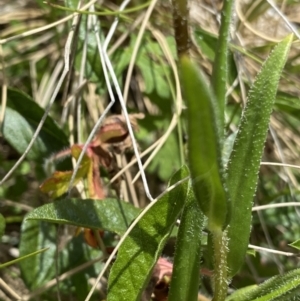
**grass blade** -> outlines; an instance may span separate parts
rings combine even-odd
[[[218,102],[220,113],[220,120],[221,128],[224,129],[224,118],[226,95],[226,85],[228,69],[228,54],[229,42],[228,44],[230,30],[230,26],[232,22],[231,14],[232,15],[233,0],[228,0],[223,2],[223,7],[222,11],[221,24],[219,32],[219,36],[215,53],[215,57],[212,76],[212,87],[215,95]]]

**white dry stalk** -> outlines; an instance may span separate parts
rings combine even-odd
[[[107,71],[107,67],[105,63],[104,54],[99,35],[99,25],[97,21],[97,17],[94,15],[92,15],[92,24],[94,28],[96,40],[97,41],[98,51],[100,56],[100,60],[102,63],[103,72],[108,91],[111,98],[111,102],[107,106],[97,121],[89,135],[83,147],[73,171],[73,173],[69,184],[68,193],[70,193],[73,184],[81,162],[86,151],[88,147],[96,133],[100,125],[115,102],[115,100],[110,81],[109,75]],[[90,9],[91,12],[95,11],[92,5]],[[110,40],[111,36],[110,31],[107,39]],[[110,28],[115,30],[116,26]]]
[[[133,148],[137,161],[141,175],[146,195],[150,201],[153,201],[153,198],[150,192],[146,176],[143,167],[138,149],[135,139],[133,130],[130,121],[125,102],[114,71],[106,50],[107,50],[108,43],[110,40],[110,33],[114,31],[115,30],[114,25],[117,26],[118,20],[118,18],[116,18],[114,23],[108,35],[108,42],[104,42],[104,59],[109,71],[117,93],[123,112],[126,122],[128,129],[129,134],[131,138]],[[124,1],[119,9],[123,8],[123,4],[126,5],[130,1]],[[148,9],[148,11],[151,7],[151,4]],[[154,3],[157,0],[153,0]]]
[[[43,109],[47,104],[47,102],[51,97],[55,89],[57,83],[57,79],[58,79],[64,67],[65,62],[61,59],[57,62],[57,63],[50,76],[49,75],[48,73],[45,74],[42,79],[41,84],[39,88],[39,95],[40,95],[39,99],[35,99]]]
[[[282,203],[270,204],[266,205],[254,206],[252,209],[252,211],[259,211],[263,210],[279,208],[288,207],[299,207],[300,205],[300,203],[298,202],[286,202]]]
[[[283,20],[286,24],[299,40],[300,40],[300,35],[298,31],[295,27],[288,19],[280,10],[271,0],[267,0],[267,1],[270,5]]]
[[[29,62],[30,74],[30,79],[32,92],[33,98],[34,99],[37,101],[40,99],[38,92],[38,86],[37,75],[37,71],[36,66],[37,62],[36,60],[32,60]]]
[[[118,37],[117,41],[112,45],[108,51],[108,54],[109,56],[117,50],[123,43],[127,38],[136,28],[142,21],[143,19],[144,21],[145,14],[142,12],[134,21],[130,26],[129,29]]]
[[[129,89],[131,79],[134,66],[140,45],[147,25],[152,12],[156,4],[157,0],[153,0],[148,8],[143,21],[137,37],[137,39],[133,50],[128,68],[128,69],[124,86],[123,99],[126,104],[127,100]]]
[[[0,280],[0,287],[9,294],[12,298],[16,300],[20,300],[21,299],[19,295],[16,292],[16,291],[6,284],[6,283],[1,277]]]
[[[295,253],[279,251],[274,249],[266,248],[253,245],[249,244],[248,247],[255,250],[259,252],[265,252],[279,255],[283,255],[288,257],[292,257],[299,256],[299,254],[295,254]]]
[[[280,159],[284,164],[285,162],[285,155],[283,151],[283,149],[276,131],[273,129],[272,122],[272,116],[271,118],[271,122],[269,126],[269,130],[272,138],[274,142],[276,148],[278,152]],[[296,187],[298,186],[297,181],[294,176],[290,169],[284,167],[284,171],[287,177],[286,182],[287,183],[292,197],[293,197],[293,193],[292,184],[295,188]]]
[[[115,98],[112,89],[110,79],[111,78],[113,83],[121,105],[126,122],[129,134],[131,138],[133,148],[138,164],[140,170],[145,191],[145,193],[150,201],[153,201],[149,188],[147,180],[143,167],[138,149],[135,139],[129,116],[127,110],[119,84],[117,79],[112,65],[107,53],[107,48],[110,41],[114,33],[120,19],[117,16],[115,19],[104,42],[103,48],[102,46],[99,34],[97,34],[99,29],[99,25],[96,16],[92,15],[93,22],[97,44],[106,84],[111,101],[107,106],[103,113],[100,117],[96,123],[84,145],[73,172],[73,174],[69,184],[69,193],[77,173],[82,159],[88,147],[100,125],[112,106],[115,102]],[[119,11],[125,10],[126,5],[131,1],[126,0],[121,4]],[[93,6],[90,10],[94,11]],[[107,72],[109,70],[110,78]]]
[[[111,184],[117,179],[132,166],[136,163],[137,163],[137,159],[135,158],[134,158],[122,168],[109,182],[109,184]],[[164,137],[164,135],[156,141],[143,152],[140,154],[140,158],[142,158],[148,154],[150,152],[157,147],[157,146],[161,141]]]
[[[300,166],[299,165],[295,165],[283,163],[271,162],[261,162],[260,165],[273,166],[288,167],[293,168],[300,169]]]
[[[137,196],[135,188],[133,184],[131,184],[132,182],[132,177],[131,173],[127,170],[125,173],[126,180],[128,184],[128,188],[131,196],[132,202],[135,207],[140,207],[139,204],[138,196]],[[127,161],[125,156],[123,155],[121,156],[122,160],[120,167],[121,166],[125,166],[127,165]]]
[[[79,13],[74,13],[62,19],[42,27],[36,28],[20,34],[8,38],[2,39],[0,39],[0,44],[4,44],[13,40],[22,38],[27,37],[46,30],[50,29],[66,22],[74,18],[74,17],[79,15]],[[97,0],[93,0],[81,7],[81,10],[85,10],[89,8],[90,6],[96,2],[97,2]]]
[[[104,274],[111,263],[114,257],[125,240],[129,235],[130,233],[137,224],[150,209],[155,205],[157,201],[163,197],[166,194],[178,186],[185,182],[189,180],[189,177],[186,177],[175,184],[167,188],[166,190],[150,203],[147,206],[140,214],[132,223],[122,237],[110,255],[103,268],[101,272],[98,276],[96,280],[94,285],[85,300],[85,301],[89,301],[93,293]]]
[[[64,104],[64,107],[67,107],[68,106],[70,102],[72,102],[75,97],[80,93],[82,93],[83,88],[85,88],[86,87],[88,83],[87,79],[84,79],[81,83],[81,84],[76,87],[75,91],[71,92],[73,93],[69,95]]]
[[[238,15],[238,16],[242,22],[242,24],[246,27],[252,32],[263,39],[268,41],[277,43],[281,41],[281,39],[276,39],[264,34],[261,32],[253,28],[252,26],[247,20],[243,13],[238,1],[237,0],[236,7],[236,11]],[[274,2],[270,0],[266,0],[275,11],[283,20],[286,24],[287,26],[297,37],[300,41],[300,35],[296,28],[280,10],[274,3]]]
[[[271,42],[278,43],[282,40],[281,39],[273,38],[268,35],[267,35],[256,29],[252,26],[250,22],[248,22],[242,11],[241,4],[239,1],[236,1],[235,9],[238,17],[239,17],[240,20],[242,25],[246,27],[250,32],[264,40]]]

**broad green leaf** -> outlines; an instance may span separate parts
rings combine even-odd
[[[94,229],[101,229],[106,230],[120,234],[124,233],[134,218],[139,214],[140,210],[125,202],[114,199],[97,200],[91,199],[64,199],[55,201],[52,203],[44,205],[35,209],[27,215],[26,219],[31,220],[39,220],[53,223],[73,225],[79,227]]]
[[[252,202],[256,189],[259,167],[268,128],[270,116],[272,110],[281,73],[286,60],[293,36],[291,35],[285,39],[277,46],[263,65],[261,71],[258,75],[248,96],[248,101],[241,120],[227,169],[227,183],[232,203],[232,217],[228,229],[229,244],[228,263],[229,273],[233,276],[237,272],[244,262],[244,257],[247,250],[250,232]]]
[[[188,184],[186,182],[179,185],[163,196],[154,204],[133,229],[120,248],[118,254],[117,258],[111,270],[108,285],[108,301],[119,300],[117,301],[140,300],[142,293],[146,286],[150,278],[152,269],[153,269],[161,253],[165,243],[180,212],[184,204],[186,197]],[[188,170],[184,167],[172,177],[171,184],[189,175]]]
[[[70,240],[63,238],[58,234],[56,225],[39,221],[25,220],[22,225],[21,229],[20,252],[21,257],[34,252],[43,248],[48,248],[47,252],[46,252],[27,258],[19,263],[22,275],[22,278],[29,289],[34,290],[55,278],[56,272],[56,265],[58,268],[58,275],[63,273],[101,255],[98,250],[95,250],[89,247],[84,241],[81,235]],[[81,279],[81,288],[86,287],[85,291],[87,294],[88,286],[86,285],[88,277],[95,277],[98,271],[95,271],[95,266],[91,267],[69,279],[66,279],[68,288],[70,294],[71,288],[75,289],[73,280],[77,279]],[[59,243],[60,251],[57,259],[56,255],[56,249],[58,241],[60,237]],[[59,232],[62,234],[63,230]]]
[[[34,252],[43,248],[48,248],[47,252],[42,253],[36,256],[33,256],[19,263],[23,279],[28,288],[35,289],[44,284],[48,281],[55,277],[55,267],[54,260],[55,256],[56,234],[56,229],[54,225],[44,223],[40,223],[37,221],[24,221],[21,228],[20,253],[21,257]]]
[[[224,122],[225,108],[227,84],[228,64],[228,53],[229,43],[230,27],[232,20],[233,0],[228,0],[223,2],[223,6],[221,16],[221,22],[218,39],[216,47],[215,56],[213,67],[212,78],[212,87],[218,103],[218,107],[220,111],[220,125],[223,130],[224,126]],[[221,139],[223,139],[223,131],[221,134]]]
[[[300,292],[300,269],[296,269],[294,270],[282,275],[278,275],[271,278],[260,285],[252,288],[243,289],[242,293],[239,292],[239,290],[226,299],[226,301],[277,301],[298,300]]]
[[[168,299],[170,301],[176,301],[197,300],[199,288],[200,278],[201,244],[202,238],[202,232],[204,225],[204,216],[194,195],[192,187],[190,187],[183,213],[181,217],[176,244],[172,278]]]
[[[223,180],[223,170],[221,160],[220,130],[217,109],[218,111],[218,105],[205,80],[196,66],[197,65],[186,57],[180,58],[181,68],[181,76],[185,99],[187,103],[188,141],[188,152],[189,162],[193,186],[196,197],[204,214],[208,217],[208,226],[209,230],[218,229],[223,228],[228,223],[229,203],[225,192]]]
[[[18,153],[23,154],[31,139],[35,130],[37,127],[45,111],[27,95],[19,90],[9,88],[7,92],[7,104],[3,127],[3,132],[4,138],[8,141],[11,146],[15,148]],[[55,152],[60,151],[69,144],[66,136],[50,116],[48,116],[40,132],[36,141],[28,154],[28,158],[32,160],[38,160],[42,161],[45,157],[49,156]]]
[[[0,215],[0,238],[3,236],[5,228],[5,219],[1,213]]]
[[[48,250],[48,248],[44,248],[44,249],[39,250],[35,252],[25,255],[16,259],[10,261],[3,264],[0,264],[0,269],[4,268],[10,265],[18,263],[23,260],[25,260],[30,257],[39,254]]]

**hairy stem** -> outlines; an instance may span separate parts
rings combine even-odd
[[[227,242],[228,244],[227,235],[227,231],[216,230],[213,234],[214,257],[214,296],[212,301],[224,301],[226,297],[227,293],[228,282],[227,269],[227,255],[228,249]]]

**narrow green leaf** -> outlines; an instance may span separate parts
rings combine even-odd
[[[281,73],[286,60],[293,36],[291,34],[277,46],[263,65],[261,71],[258,75],[248,96],[248,102],[243,114],[228,165],[227,183],[232,203],[232,217],[228,229],[229,246],[228,263],[229,273],[233,276],[243,264],[245,254],[247,250],[250,232],[251,214],[252,203],[256,188],[260,163],[269,123],[270,116],[273,106]]]
[[[210,61],[214,61],[215,57],[215,53],[217,42],[218,41],[217,36],[210,33],[201,28],[196,28],[194,32],[195,41],[196,41],[200,48],[202,52]]]
[[[0,238],[3,236],[5,228],[5,219],[1,213],[0,215]]]
[[[256,250],[252,249],[248,249],[246,253],[248,254],[246,255],[250,255],[255,257],[256,255]]]
[[[28,258],[32,256],[34,256],[41,253],[46,251],[47,249],[48,251],[48,248],[44,248],[44,249],[39,250],[29,254],[25,255],[22,256],[16,259],[10,261],[3,264],[0,264],[0,269],[4,268],[8,266],[19,262]]]
[[[11,146],[15,148],[18,153],[22,154],[28,145],[45,111],[27,95],[19,90],[9,88],[7,92],[7,104],[3,126],[3,132],[4,138],[8,141]],[[32,160],[42,160],[46,157],[60,150],[69,145],[67,137],[50,116],[48,116],[38,137],[32,148],[28,154],[28,158]]]
[[[204,216],[202,212],[191,188],[190,188],[188,193],[187,200],[182,216],[181,216],[176,245],[172,278],[168,299],[170,301],[184,301],[188,300],[190,301],[197,300],[199,287],[200,273],[201,249],[202,232],[204,225]]]
[[[202,75],[197,68],[195,62],[193,62],[186,57],[181,57],[180,61],[181,65],[181,71],[184,94],[187,104],[187,110],[189,162],[193,186],[196,197],[204,214],[208,217],[208,226],[210,230],[217,228],[221,228],[227,224],[229,208],[228,201],[223,184],[223,170],[221,161],[220,138],[219,133],[220,129],[217,116],[218,105],[215,99]]]
[[[299,98],[295,96],[283,92],[279,92],[277,95],[277,97],[275,103],[275,110],[281,113],[285,113],[296,118],[297,120],[299,117],[300,111],[300,107]]]
[[[119,250],[117,258],[111,270],[108,286],[108,301],[119,300],[117,301],[139,300],[150,278],[152,270],[160,255],[164,245],[179,214],[184,204],[186,197],[188,184],[186,182],[179,185],[159,199],[149,210],[137,224],[126,239]],[[171,184],[178,180],[188,176],[188,169],[184,167],[172,177]]]
[[[115,199],[96,200],[92,199],[64,199],[55,201],[52,203],[44,205],[35,209],[27,215],[26,220],[40,220],[53,223],[66,224],[93,229],[101,229],[117,233],[118,234],[123,234],[127,229],[134,218],[139,214],[140,210],[129,204]]]
[[[224,117],[226,97],[226,85],[228,69],[228,57],[229,39],[230,27],[232,20],[231,16],[232,14],[233,0],[227,0],[223,2],[223,6],[221,16],[221,23],[220,27],[218,40],[215,53],[215,58],[213,67],[212,78],[212,87],[215,95],[218,102],[218,106],[220,111],[220,125],[223,130],[224,126]],[[221,133],[223,138],[223,131],[222,133]]]
[[[247,292],[251,292],[253,289],[257,288],[257,285],[250,285],[239,289],[235,291],[229,296],[227,297],[225,301],[242,301],[244,297],[247,293]]]
[[[288,245],[298,250],[300,250],[300,239],[297,240],[293,242],[294,243],[288,244]]]
[[[300,292],[300,269],[296,269],[283,275],[278,275],[271,278],[260,285],[249,288],[245,289],[241,292],[237,291],[225,300],[228,301],[277,301],[298,300]]]

